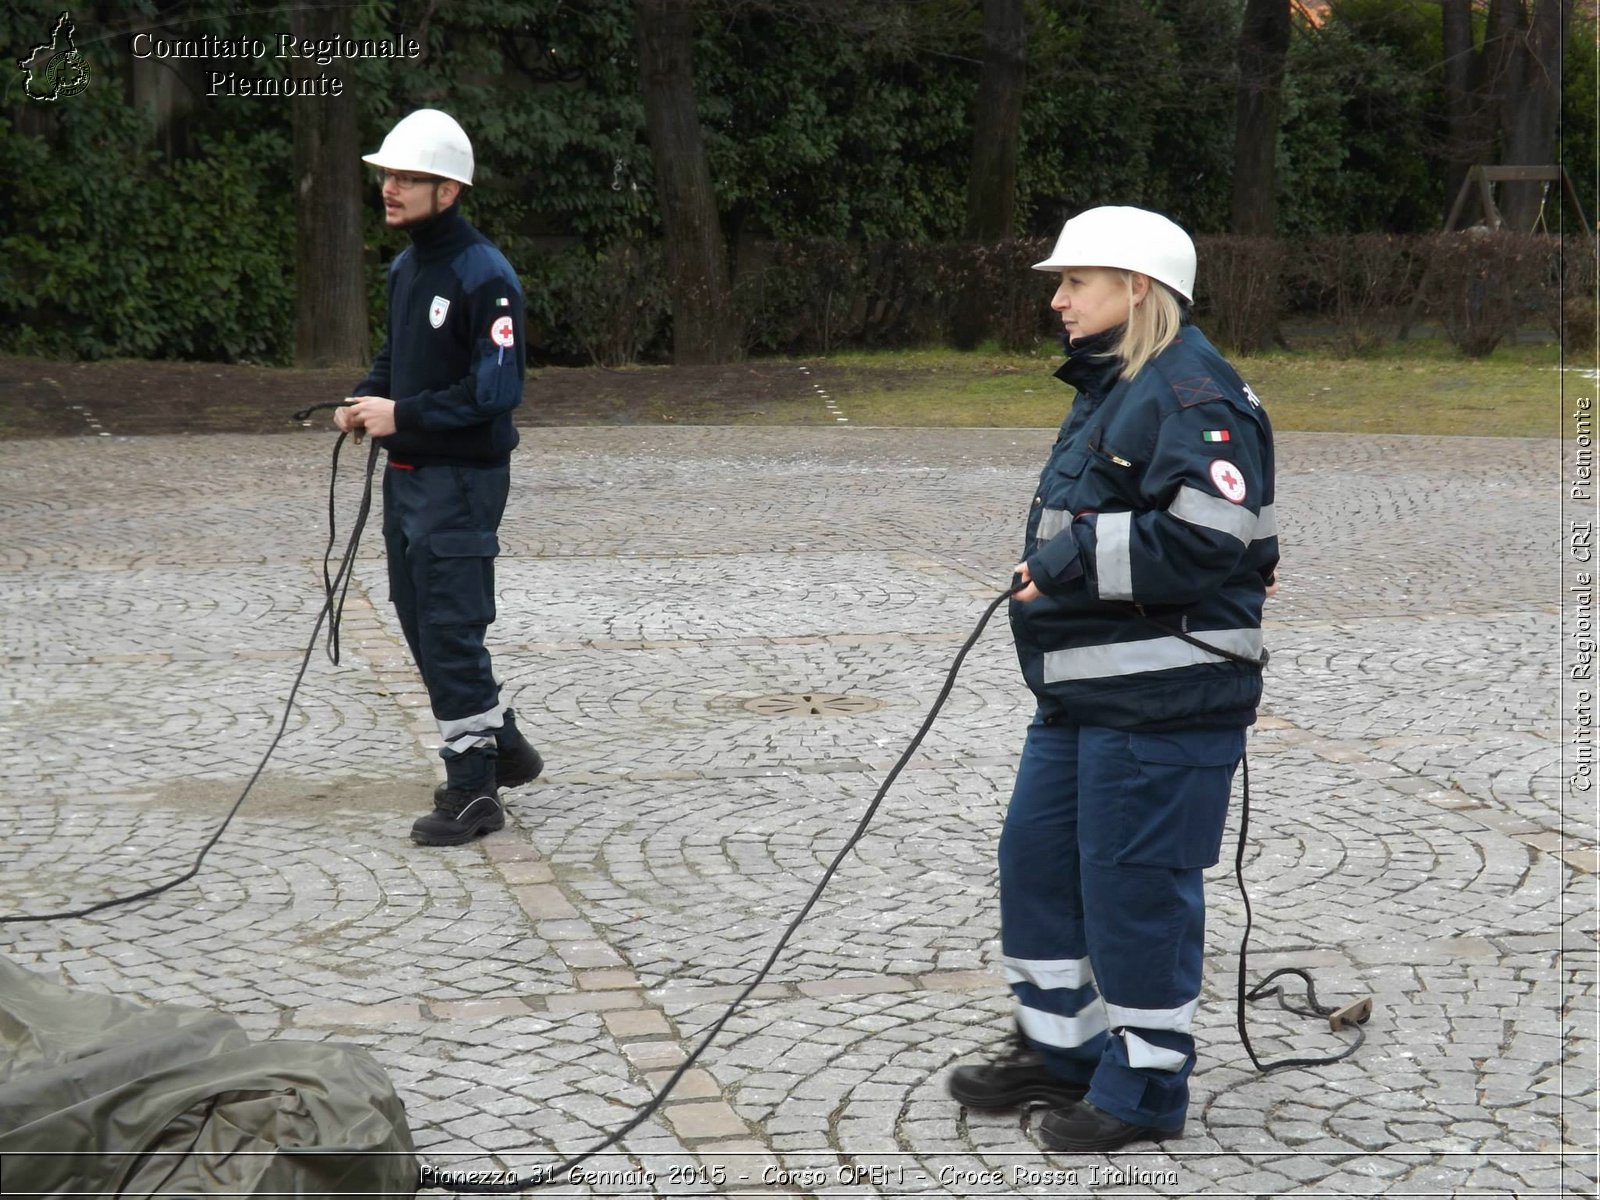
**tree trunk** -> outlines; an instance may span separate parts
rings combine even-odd
[[[1025,68],[1024,0],[983,0],[983,63],[976,102],[966,204],[965,237],[972,242],[993,242],[1013,236],[1015,199]],[[988,332],[986,289],[974,284],[965,289],[955,309],[951,338],[957,348],[972,349]]]
[[[1232,216],[1233,231],[1240,235],[1266,237],[1275,234],[1275,172],[1277,143],[1282,106],[1282,90],[1291,30],[1290,0],[1247,0],[1240,36]]]
[[[191,118],[195,107],[194,98],[204,87],[199,71],[192,68],[192,60],[174,60],[127,57],[128,93],[132,105],[149,113],[154,125],[154,143],[168,164],[189,155]],[[157,28],[155,35],[160,36],[164,31]]]
[[[1556,137],[1561,101],[1561,69],[1565,29],[1572,12],[1572,0],[1532,0],[1531,19],[1527,0],[1490,0],[1483,48],[1474,48],[1470,0],[1442,0],[1445,88],[1449,127],[1448,203],[1453,204],[1467,169],[1474,164],[1551,165],[1557,159]],[[1534,226],[1547,184],[1509,182],[1501,185],[1496,204],[1508,228],[1524,233]],[[1484,216],[1476,196],[1470,195],[1457,224],[1470,226]]]
[[[324,74],[342,79],[342,95],[296,97],[292,102],[293,162],[296,196],[296,365],[304,368],[365,364],[369,349],[361,212],[362,171],[357,126],[357,99],[340,57],[320,66],[311,58],[292,59],[293,78]],[[350,7],[296,7],[290,16],[292,32],[299,38],[349,37],[352,31]]]
[[[1447,115],[1446,180],[1445,213],[1449,213],[1472,166],[1489,162],[1492,156],[1493,128],[1485,101],[1485,57],[1477,48],[1472,23],[1471,0],[1441,0],[1444,60],[1444,87]],[[1476,195],[1470,195],[1457,220],[1462,227],[1476,223],[1483,216]]]
[[[973,147],[967,196],[966,237],[973,240],[996,240],[1010,237],[1013,231],[1018,154],[1022,114],[1025,62],[1024,0],[983,0],[984,54],[975,113]]]
[[[673,352],[675,364],[727,362],[735,358],[740,341],[732,325],[726,252],[694,97],[692,62],[695,9],[690,0],[637,0],[636,11],[641,86],[657,194],[661,208],[673,315]]]
[[[1572,0],[1535,0],[1530,28],[1519,29],[1515,45],[1516,69],[1510,78],[1516,90],[1505,92],[1501,118],[1503,146],[1500,162],[1509,165],[1553,165],[1557,160],[1556,142],[1561,102],[1563,35],[1571,14]],[[1508,227],[1518,233],[1534,229],[1547,188],[1557,207],[1562,203],[1560,184],[1530,183],[1505,183],[1500,207]]]

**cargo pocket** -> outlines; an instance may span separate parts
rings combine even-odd
[[[1129,735],[1129,746],[1136,765],[1123,799],[1121,848],[1115,859],[1120,863],[1184,869],[1213,866],[1219,858],[1233,774],[1245,747],[1243,730],[1209,730]]]
[[[1048,473],[1066,479],[1076,479],[1082,474],[1089,459],[1089,449],[1080,446],[1052,458],[1048,465]]]
[[[496,533],[489,531],[437,531],[428,537],[429,560],[426,602],[421,616],[425,623],[437,625],[456,624],[485,625],[496,619],[493,564],[499,549]]]
[[[1082,474],[1089,452],[1082,447],[1051,457],[1042,476],[1030,516],[1028,530],[1032,539],[1031,548],[1042,546],[1071,525],[1073,518],[1071,505],[1077,478]]]

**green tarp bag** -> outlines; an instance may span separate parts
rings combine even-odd
[[[174,1005],[145,1008],[127,1001],[59,986],[0,957],[0,1194],[48,1197],[91,1194],[142,1196],[333,1196],[412,1197],[417,1189],[417,1162],[404,1108],[381,1066],[360,1047],[304,1042],[252,1042],[234,1020],[221,1014]]]

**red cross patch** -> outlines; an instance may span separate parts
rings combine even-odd
[[[492,342],[503,349],[514,345],[513,323],[510,316],[501,316],[492,323],[490,334]]]
[[[1242,503],[1246,496],[1246,484],[1242,474],[1234,464],[1226,460],[1217,459],[1210,462],[1209,474],[1213,483],[1224,498],[1236,504]]]

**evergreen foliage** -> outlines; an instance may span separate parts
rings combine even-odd
[[[1027,0],[1027,71],[1018,185],[1018,243],[980,253],[959,246],[982,33],[979,6],[959,0],[704,0],[695,52],[698,104],[749,350],[834,344],[847,328],[871,345],[939,335],[956,286],[987,287],[1002,310],[1014,289],[993,271],[1030,238],[1052,237],[1064,216],[1099,203],[1137,203],[1167,212],[1201,236],[1227,234],[1240,0]],[[184,114],[162,126],[134,103],[127,31],[162,21],[169,37],[257,35],[271,42],[288,27],[279,10],[239,12],[221,0],[144,0],[73,11],[93,83],[59,105],[28,101],[13,70],[0,94],[13,119],[0,128],[0,349],[19,353],[286,362],[293,349],[291,106],[304,100],[194,95]],[[669,323],[629,0],[456,0],[366,0],[356,14],[357,37],[419,36],[422,60],[359,59],[354,65],[365,145],[375,148],[398,115],[424,105],[448,109],[472,135],[479,165],[467,216],[498,242],[525,278],[535,359],[617,363],[662,352]],[[1438,5],[1341,0],[1322,29],[1297,29],[1291,52],[1278,172],[1280,235],[1421,234],[1436,231],[1445,210]],[[1562,154],[1594,219],[1594,23],[1579,13],[1566,63]],[[60,9],[54,0],[17,0],[0,15],[0,36],[20,54],[47,35]],[[366,194],[372,323],[381,327],[384,267],[405,240],[384,228],[375,187]],[[285,76],[287,63],[273,57],[222,64],[251,77]],[[998,314],[1007,341],[1029,337],[1030,321]],[[171,63],[194,86],[205,87],[200,64]]]

